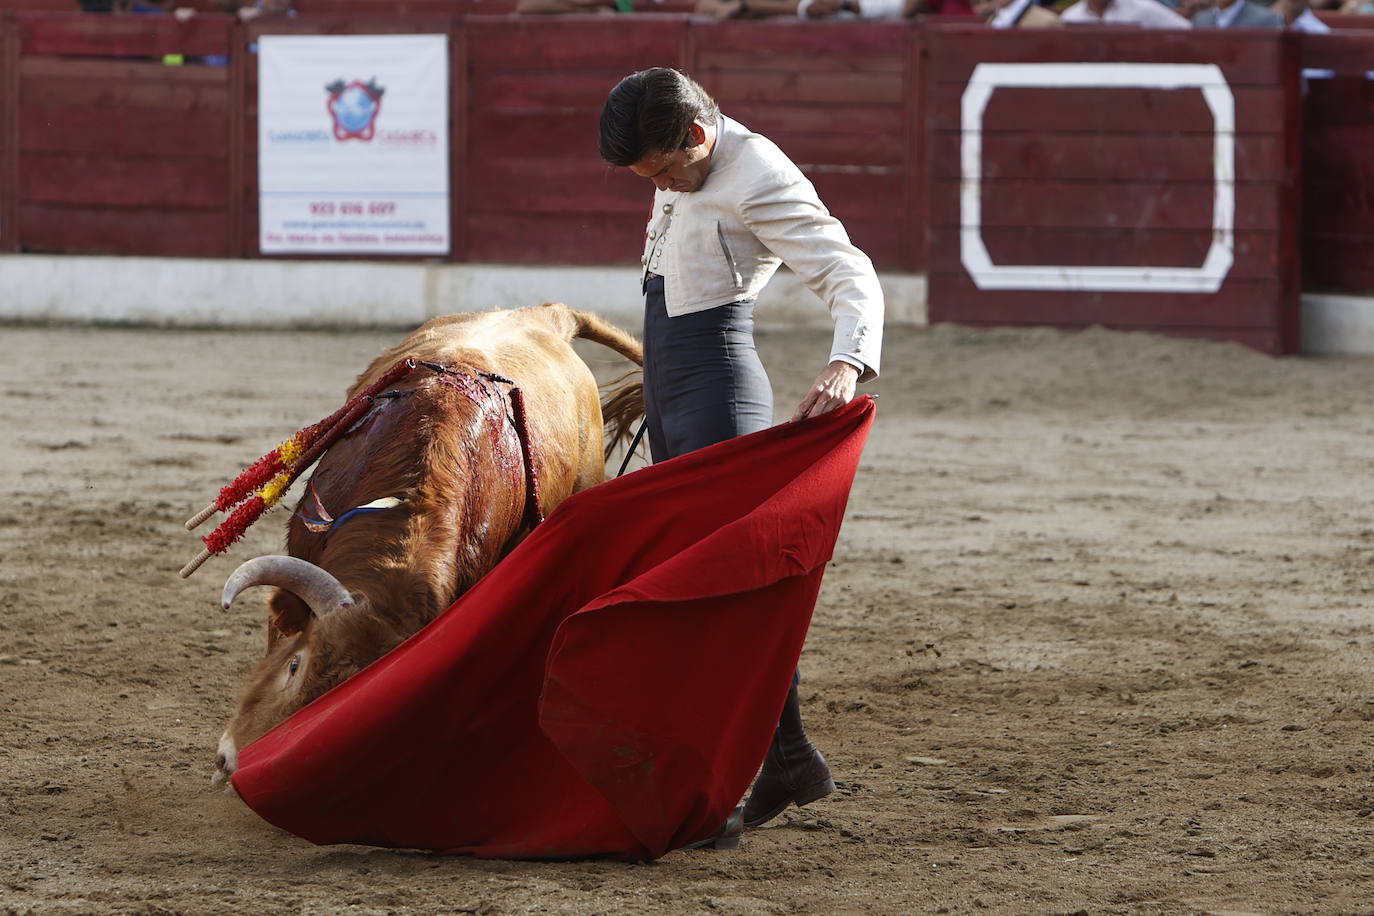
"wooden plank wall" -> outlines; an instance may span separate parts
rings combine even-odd
[[[690,25],[692,51],[688,69],[716,99],[724,113],[772,139],[808,176],[831,211],[844,223],[853,241],[881,267],[916,269],[905,242],[921,229],[920,215],[908,209],[907,184],[919,180],[909,155],[916,145],[908,130],[908,51],[913,30],[884,23],[848,23],[826,24],[764,21],[756,22],[695,22]]]
[[[78,0],[0,0],[0,10],[27,11],[67,12],[79,11]]]
[[[1374,31],[1346,31],[1334,34],[1303,36],[1303,67],[1335,71],[1333,79],[1307,79],[1303,102],[1303,161],[1301,243],[1305,289],[1374,292],[1374,153],[1374,81],[1367,77],[1374,68]]]
[[[1367,14],[1353,13],[1345,13],[1328,10],[1319,10],[1314,9],[1313,13],[1323,22],[1333,29],[1341,30],[1348,29],[1374,29],[1374,17]]]
[[[1090,41],[1072,30],[997,31],[945,26],[927,34],[927,116],[930,237],[929,300],[931,319],[979,325],[1042,324],[1076,327],[1092,324],[1234,339],[1270,353],[1294,352],[1298,346],[1297,186],[1297,54],[1292,41],[1280,33],[1211,34],[1101,31]],[[964,263],[961,239],[961,101],[974,68],[980,62],[1072,62],[1077,63],[1218,63],[1235,99],[1235,260],[1216,292],[1111,291],[1100,289],[979,288]],[[994,265],[1200,268],[1213,239],[1213,116],[1197,89],[1003,88],[993,90],[982,118],[981,234]]]
[[[516,263],[624,263],[638,260],[653,186],[627,169],[608,169],[600,159],[597,143],[600,110],[609,90],[622,77],[649,66],[681,66],[685,55],[685,23],[677,17],[649,18],[633,24],[633,40],[627,40],[627,21],[619,17],[468,19],[464,26],[469,84],[465,152],[458,153],[462,171],[458,185],[466,256],[468,260]]]
[[[259,34],[450,31],[453,38],[454,259],[524,263],[633,263],[651,193],[645,181],[601,165],[595,146],[597,113],[614,80],[645,65],[674,64],[697,74],[731,115],[771,136],[802,165],[861,246],[885,269],[920,269],[929,222],[932,305],[936,320],[1095,322],[1132,327],[1155,323],[1208,334],[1245,316],[1255,345],[1292,348],[1293,253],[1300,250],[1309,288],[1339,291],[1374,291],[1374,169],[1367,154],[1374,131],[1373,31],[1307,36],[1095,32],[1093,36],[994,32],[935,24],[717,23],[674,16],[517,18],[308,16],[240,27],[228,16],[202,15],[184,26],[167,17],[4,12],[0,7],[0,196],[0,250],[239,256],[257,253],[256,59],[249,51]],[[1236,261],[1219,293],[1178,295],[1150,318],[1139,294],[986,293],[973,287],[958,258],[958,102],[972,65],[978,60],[1218,61],[1235,94],[1238,121]],[[984,224],[988,249],[998,263],[1195,264],[1208,243],[1210,116],[1195,92],[998,90],[986,108]],[[1283,84],[1286,60],[1299,52],[1304,66],[1337,70],[1337,78],[1307,83],[1299,132]],[[230,67],[162,65],[164,53],[230,56]],[[1283,242],[1299,223],[1282,218],[1302,174],[1301,244]]]
[[[189,58],[228,54],[233,18],[226,16],[200,16],[183,25],[168,17],[106,17],[22,12],[15,19],[21,54],[17,67],[17,231],[24,251],[223,256],[229,252],[230,104],[228,67],[189,62],[182,66],[164,66],[163,55],[177,53]]]
[[[0,251],[11,252],[18,250],[17,212],[18,154],[17,136],[19,35],[13,13],[7,11],[0,14]]]
[[[626,170],[606,170],[596,151],[597,121],[607,92],[620,77],[649,66],[679,66],[696,76],[728,115],[768,135],[796,160],[860,245],[884,268],[914,267],[917,257],[907,241],[920,234],[920,217],[907,206],[906,190],[917,181],[911,163],[914,143],[907,78],[911,29],[885,24],[721,23],[666,17],[642,17],[634,23],[635,41],[626,41],[626,20],[602,17],[509,20],[469,18],[464,24],[470,95],[460,180],[464,251],[468,260],[522,263],[628,263],[638,257],[651,188]]]

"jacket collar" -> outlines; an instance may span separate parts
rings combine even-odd
[[[711,155],[711,169],[702,185],[703,190],[718,169],[725,167],[733,160],[738,150],[739,134],[744,132],[741,126],[726,117],[722,114],[718,114],[716,142]]]

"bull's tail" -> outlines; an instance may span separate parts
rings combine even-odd
[[[606,394],[602,402],[603,421],[606,429],[606,452],[607,458],[620,444],[628,444],[632,436],[635,422],[644,415],[643,385],[638,372],[631,372],[602,387]],[[643,345],[632,335],[594,314],[572,309],[561,303],[544,303],[546,309],[555,310],[568,319],[564,329],[569,336],[596,342],[617,352],[638,366],[643,366]]]
[[[630,373],[604,387],[609,391],[602,403],[603,420],[606,430],[606,441],[605,454],[608,459],[617,446],[630,442],[635,422],[645,414],[642,381],[635,377],[638,373]]]
[[[643,385],[638,372],[631,372],[605,386],[606,395],[602,403],[603,420],[606,431],[605,453],[608,458],[617,447],[623,444],[627,446],[632,437],[635,422],[644,415]],[[593,314],[572,310],[578,323],[576,337],[593,341],[614,350],[639,366],[643,364],[642,343],[632,335]]]
[[[632,335],[594,314],[568,309],[577,322],[574,336],[595,342],[614,350],[639,366],[643,366],[643,353],[642,344]]]

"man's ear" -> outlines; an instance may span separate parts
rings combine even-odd
[[[704,126],[698,122],[693,122],[689,129],[686,147],[690,148],[698,146],[705,142],[706,138],[706,132]]]

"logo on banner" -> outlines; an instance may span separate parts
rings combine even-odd
[[[386,90],[376,83],[375,76],[365,84],[356,80],[347,83],[341,78],[325,86],[328,97],[327,108],[332,119],[334,138],[339,141],[355,139],[370,143],[375,133],[375,122],[380,110],[382,96]]]

